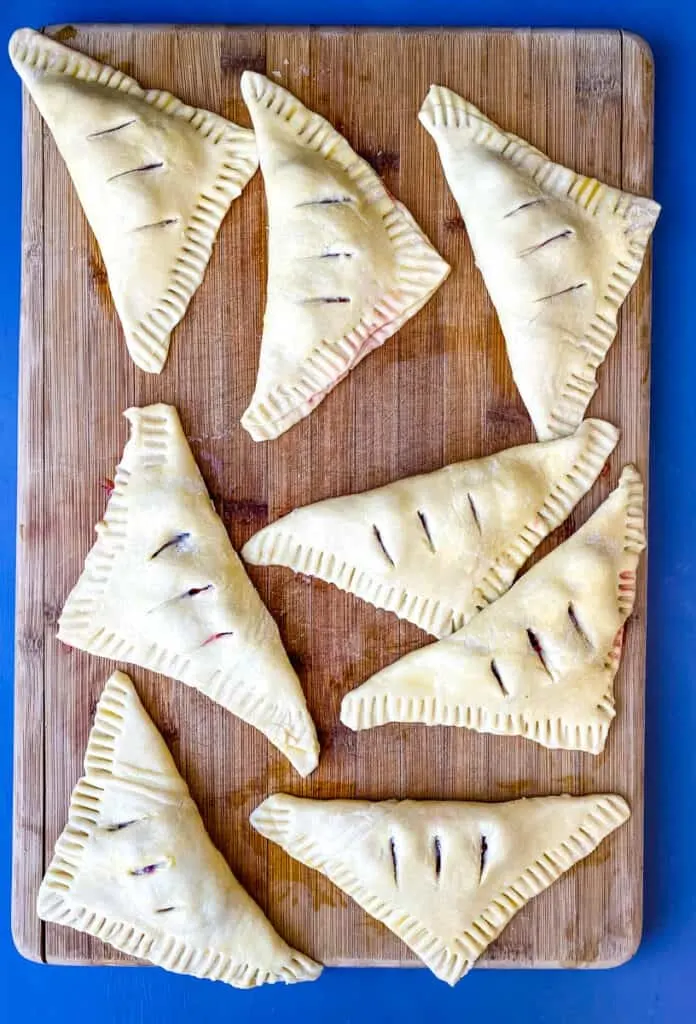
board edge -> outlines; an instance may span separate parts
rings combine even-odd
[[[35,962],[45,962],[45,929],[34,909],[38,886],[43,875],[45,823],[43,811],[45,794],[44,696],[44,625],[43,590],[37,600],[29,567],[43,561],[43,542],[37,517],[43,485],[43,432],[35,416],[37,391],[43,403],[43,365],[41,328],[43,321],[44,266],[43,253],[43,123],[25,87],[22,91],[22,153],[21,298],[20,309],[17,437],[17,532],[16,536],[14,688],[13,813],[11,928],[13,943],[21,956]],[[34,795],[40,791],[40,817],[37,822]],[[41,472],[30,461],[29,451],[33,453]],[[33,773],[33,785],[27,785],[26,776]],[[34,545],[34,555],[28,556],[29,544]],[[43,588],[43,574],[39,574],[39,586]],[[38,732],[42,741],[34,741]],[[26,734],[30,727],[34,737]],[[39,229],[40,239],[33,236]]]

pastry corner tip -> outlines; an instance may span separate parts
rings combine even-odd
[[[241,91],[246,102],[253,101],[260,99],[268,83],[268,79],[261,72],[250,69],[245,69],[242,73],[240,80]]]
[[[358,731],[359,727],[358,722],[360,701],[355,696],[355,691],[351,691],[342,698],[340,709],[340,723],[353,731]]]
[[[8,51],[10,59],[16,71],[25,79],[36,77],[45,71],[51,69],[51,61],[65,51],[71,52],[60,40],[59,25],[53,27],[59,38],[54,38],[50,33],[50,28],[38,31],[29,27],[22,27],[13,31],[8,42]],[[63,26],[64,33],[69,26]],[[72,28],[72,34],[76,34]]]
[[[50,922],[56,920],[64,904],[64,897],[57,893],[50,884],[49,878],[50,868],[48,872],[41,883],[36,900],[36,912],[41,921]]]
[[[421,106],[418,112],[417,117],[422,126],[426,128],[429,132],[434,128],[433,105],[432,95],[434,87],[431,86],[423,101]]]
[[[628,820],[631,816],[631,808],[625,798],[617,794],[609,794],[606,798],[610,803],[617,816],[618,822],[620,824]]]
[[[267,413],[262,403],[252,399],[252,401],[240,418],[240,424],[247,432],[253,441],[258,442],[273,440],[284,431],[277,429],[271,416]]]
[[[298,980],[301,981],[313,981],[319,978],[322,973],[324,968],[323,964],[313,960],[310,958],[305,956],[303,959],[303,971]]]
[[[452,265],[432,246],[438,258],[437,262],[439,268],[438,272],[439,276],[437,285],[430,296],[434,295],[437,290],[449,277],[452,271]]]
[[[131,676],[119,669],[115,669],[108,678],[104,686],[102,693],[102,697],[107,694],[115,690],[135,694],[135,688]]]
[[[642,490],[643,484],[643,480],[641,474],[636,465],[632,463],[626,464],[622,470],[619,482],[619,487],[629,487],[639,485]]]
[[[246,564],[259,566],[273,564],[263,558],[266,539],[275,524],[269,524],[266,526],[262,527],[249,538],[242,547],[239,552],[240,557]]]
[[[256,831],[265,836],[266,834],[266,822],[268,817],[267,813],[269,809],[268,805],[274,800],[274,796],[269,796],[263,802],[253,809],[249,816],[249,822]]]
[[[175,407],[169,404],[161,402],[151,404],[144,406],[129,406],[122,414],[133,428],[139,425],[141,419],[146,416],[155,416],[162,419],[172,420],[179,417]]]
[[[153,375],[157,375],[161,373],[163,369],[168,355],[169,341],[170,336],[168,334],[163,344],[164,352],[155,351],[148,349],[144,349],[142,345],[138,344],[128,346],[131,357],[136,366],[145,373]]]
[[[288,758],[297,772],[301,777],[306,778],[315,771],[319,763],[319,749],[317,744],[305,750],[298,750],[287,753]]]
[[[122,415],[131,425],[137,422],[142,409],[138,406],[130,406],[123,411]]]
[[[451,95],[450,90],[436,83],[431,83],[418,112],[418,119],[425,128],[432,133],[437,129],[445,126],[441,111],[445,104],[447,97]]]
[[[255,555],[256,547],[255,540],[258,534],[253,534],[244,544],[239,551],[239,556],[246,564],[258,564],[255,560]]]
[[[8,42],[8,52],[10,60],[17,71],[19,65],[23,64],[27,54],[27,50],[32,37],[38,34],[33,29],[24,27],[13,30]]]
[[[321,974],[323,970],[323,965],[314,960],[305,954],[293,950],[291,959],[287,966],[292,976],[285,979],[290,983],[298,983],[315,981]]]
[[[578,431],[584,431],[588,432],[597,431],[601,432],[605,437],[612,437],[618,439],[620,432],[619,428],[609,421],[600,417],[590,417],[583,420],[578,428]]]
[[[633,195],[629,213],[630,229],[637,232],[643,231],[648,239],[652,233],[662,211],[662,205],[652,197]]]
[[[129,354],[136,366],[145,373],[158,374],[162,372],[168,357],[172,331],[184,316],[173,312],[173,307],[158,303],[152,311],[139,320],[133,319],[122,319],[124,335]]]
[[[268,839],[278,840],[286,830],[284,826],[288,823],[291,812],[290,805],[292,798],[283,793],[276,793],[269,796],[250,813],[249,822],[258,833]]]
[[[575,434],[568,437],[574,436],[582,441],[584,447],[599,457],[603,457],[603,465],[615,449],[621,437],[620,429],[607,420],[599,418],[589,418],[582,421]]]
[[[594,813],[599,815],[605,826],[605,835],[609,834],[627,821],[631,816],[631,808],[625,798],[615,793],[600,792],[587,797],[588,805],[593,809]]]

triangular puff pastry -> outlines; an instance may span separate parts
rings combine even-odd
[[[478,460],[451,465],[434,472],[404,479],[365,493],[327,500],[296,510],[258,533],[247,542],[241,556],[251,564],[280,564],[324,579],[441,637],[463,626],[473,615],[509,589],[517,571],[545,536],[558,526],[595,481],[618,439],[618,431],[607,423],[589,419],[572,437],[514,448]]]
[[[637,278],[660,207],[652,200],[625,193],[555,163],[521,139],[500,129],[474,106],[446,88],[433,85],[421,109],[420,120],[436,142],[448,182],[464,218],[476,260],[500,319],[514,378],[541,440],[575,431],[596,388],[596,374],[617,332],[617,312]]]
[[[545,746],[600,753],[614,715],[613,680],[619,665],[624,623],[632,611],[639,554],[644,547],[643,486],[636,469],[627,466],[615,491],[573,536],[530,569],[507,593],[452,636],[410,653],[343,697],[341,712],[342,722],[356,731],[394,721],[463,726],[482,732],[524,736]]]
[[[248,577],[211,502],[174,408],[164,404],[125,412],[132,428],[103,520],[96,527],[98,539],[88,555],[82,575],[67,600],[59,622],[59,640],[85,651],[160,672],[193,686],[264,733],[304,776],[314,769],[318,761],[318,739],[298,679],[289,662],[277,628]]]
[[[450,271],[407,211],[389,194],[380,178],[325,119],[304,107],[293,95],[258,73],[247,71],[242,76],[242,91],[253,121],[267,197],[269,227],[267,300],[256,390],[241,422],[255,440],[273,439],[308,414],[359,361],[388,338],[424,305]]]
[[[321,872],[406,943],[440,979],[455,985],[524,905],[592,851],[631,814],[623,798],[611,795],[543,797],[494,804],[445,801],[367,801],[299,799],[281,794],[269,798],[254,811],[250,820],[259,833],[274,841],[300,862]]]
[[[128,676],[116,671],[107,682],[99,702],[85,757],[85,773],[73,790],[68,820],[38,894],[39,917],[89,933],[121,950],[172,971],[221,981],[243,989],[267,983],[312,980],[322,971],[319,965],[285,944],[256,904],[240,885],[207,834],[195,804],[162,739],[143,708]]]
[[[253,133],[205,110],[189,107],[167,92],[142,89],[132,78],[28,28],[16,31],[10,40],[10,57],[54,137],[101,250],[115,304],[133,361],[144,371],[160,373],[167,356],[171,331],[179,323],[205,272],[219,227],[230,205],[256,170],[257,162]]]

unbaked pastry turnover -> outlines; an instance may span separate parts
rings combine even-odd
[[[298,679],[289,662],[276,625],[250,581],[213,506],[182,429],[176,410],[164,404],[126,411],[132,431],[117,472],[103,521],[96,525],[97,540],[60,616],[58,637],[67,644],[95,654],[160,672],[191,685],[264,733],[304,776],[314,769],[318,761],[318,740]]]
[[[637,470],[625,467],[618,486],[581,529],[523,575],[510,590],[450,637],[411,653],[381,671],[343,698],[340,720],[355,731],[396,721],[441,725],[463,726],[482,732],[523,736],[548,747],[601,753],[614,713],[613,681],[620,661],[624,625],[633,608],[639,556],[644,547],[643,486]]]
[[[306,416],[361,359],[393,334],[425,304],[450,271],[405,208],[391,196],[373,169],[324,118],[306,108],[291,94],[259,73],[244,71],[241,88],[253,122],[267,198],[269,231],[267,296],[256,390],[241,422],[256,441],[275,438]]]
[[[180,322],[205,273],[218,229],[233,200],[239,196],[258,165],[253,133],[210,112],[188,106],[166,91],[142,89],[132,78],[30,29],[19,29],[10,39],[10,57],[48,126],[65,163],[102,254],[114,303],[122,324],[131,358],[143,371],[160,373],[167,357],[171,331]]]
[[[518,800],[505,803],[472,803],[449,801],[366,801],[301,799],[281,794],[269,797],[250,816],[254,827],[300,862],[319,871],[404,941],[440,979],[454,985],[470,968],[516,913],[530,900],[597,847],[602,840],[629,818],[630,810],[622,798],[614,795],[556,796]]]
[[[236,879],[209,837],[197,809],[157,729],[147,715],[128,676],[117,671],[109,678],[99,701],[85,756],[85,773],[73,790],[67,823],[38,893],[39,917],[95,936],[120,950],[173,971],[224,982],[243,989],[268,983],[314,980],[322,967],[287,945]]]
[[[514,377],[540,439],[569,434],[577,428],[596,389],[596,375],[617,332],[617,312],[637,278],[660,207],[653,200],[626,193],[553,162],[522,139],[503,131],[472,104],[445,87],[433,85],[418,116],[437,144],[445,175],[463,216],[475,257],[501,322]]]
[[[441,637],[461,628],[475,614],[506,591],[520,568],[544,537],[561,524],[596,479],[618,439],[618,430],[606,422],[588,419],[571,437],[509,449],[477,460],[450,465],[434,472],[407,478],[364,493],[326,500],[294,511],[252,536],[241,552],[248,563],[264,565],[280,564],[330,582]]]

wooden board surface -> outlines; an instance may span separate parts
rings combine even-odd
[[[17,602],[16,740],[13,932],[24,955],[49,962],[126,962],[127,958],[85,935],[37,920],[34,908],[39,883],[64,820],[81,764],[96,700],[113,665],[57,643],[56,620],[90,546],[106,500],[99,481],[112,476],[128,434],[121,410],[158,401],[175,403],[211,494],[237,549],[256,530],[299,504],[372,486],[533,439],[532,427],[512,381],[502,336],[454,201],[446,187],[433,143],[415,117],[430,82],[445,84],[472,100],[498,122],[577,170],[622,188],[651,193],[653,61],[645,43],[620,32],[82,27],[59,30],[62,40],[135,76],[144,86],[167,88],[186,101],[249,125],[238,82],[243,68],[263,70],[333,122],[414,214],[454,271],[425,309],[338,386],[316,412],[274,443],[255,445],[238,424],[254,385],[264,303],[267,235],[262,178],[255,177],[222,226],[208,273],[173,341],[167,366],[159,377],[141,373],[128,358],[101,259],[56,146],[27,96],[24,107],[24,198]],[[136,668],[131,674],[147,708],[170,746],[213,839],[287,941],[328,964],[412,964],[415,958],[401,942],[316,873],[300,866],[252,831],[247,815],[267,794],[281,790],[315,797],[504,799],[524,795],[617,791],[630,799],[634,817],[596,852],[523,910],[484,955],[483,966],[610,965],[630,957],[640,938],[642,905],[643,755],[646,560],[616,684],[618,714],[602,756],[548,751],[529,741],[401,724],[355,735],[339,724],[340,697],[376,670],[428,639],[418,629],[333,588],[277,568],[249,572],[275,617],[303,682],[323,746],[320,768],[304,782],[261,735],[186,686]],[[647,474],[650,340],[650,260],[621,312],[619,337],[608,355],[589,413],[618,423],[623,435],[606,474],[539,554],[567,537],[616,484],[623,463],[632,459]]]

